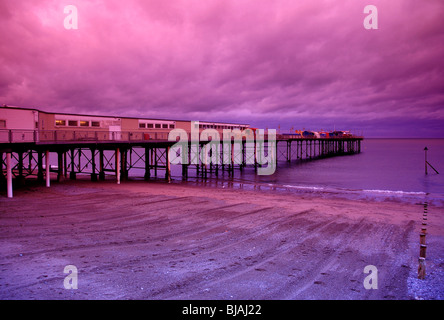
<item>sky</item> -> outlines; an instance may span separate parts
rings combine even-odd
[[[32,0],[0,0],[0,104],[33,108],[51,112],[75,113],[243,123],[259,128],[273,128],[283,133],[292,129],[321,130],[351,130],[366,137],[444,137],[444,0],[139,0]],[[378,29],[366,29],[364,22],[371,12],[363,10],[368,4],[377,8],[377,19],[366,21]],[[77,28],[71,28],[73,11],[63,11],[68,4],[77,8]]]

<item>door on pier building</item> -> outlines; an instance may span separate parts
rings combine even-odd
[[[109,132],[110,140],[121,140],[122,136],[121,135],[121,126],[109,126]]]

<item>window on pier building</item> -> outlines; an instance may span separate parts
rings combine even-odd
[[[83,127],[89,127],[89,121],[80,121],[80,126]]]
[[[74,120],[69,120],[68,122],[68,126],[78,126],[78,122]]]
[[[139,123],[139,128],[146,128],[146,124],[144,123]]]
[[[55,120],[55,125],[58,126],[66,126],[66,120]]]
[[[162,124],[162,128],[164,129],[168,129],[168,124]]]
[[[98,121],[92,121],[91,124],[92,127],[100,127],[100,122]]]
[[[155,124],[155,128],[161,128],[161,124]]]

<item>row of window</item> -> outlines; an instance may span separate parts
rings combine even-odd
[[[230,130],[237,129],[244,130],[248,128],[246,127],[238,126],[220,125],[213,125],[199,124],[199,128],[202,129],[232,129]]]
[[[139,123],[139,128],[147,128],[152,129],[150,128],[163,129],[174,129],[175,127],[175,125],[173,124],[165,124],[155,123],[157,124],[149,123]]]
[[[0,119],[0,129],[6,129],[6,120]],[[35,129],[38,129],[38,122],[35,122]]]
[[[83,127],[100,127],[100,121],[73,120],[63,120],[59,119],[54,121],[56,126]],[[140,122],[138,127],[141,129],[174,129],[176,124],[154,123],[144,123]],[[239,126],[221,125],[199,124],[199,129],[237,129],[244,130],[248,127]],[[196,126],[197,129],[197,123]]]
[[[100,122],[98,121],[72,120],[55,120],[55,125],[58,126],[65,126],[67,125],[71,127],[100,127]]]

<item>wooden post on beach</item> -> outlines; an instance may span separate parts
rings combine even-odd
[[[425,267],[425,258],[423,257],[419,257],[418,262],[419,262],[418,273],[418,279],[422,279],[421,280],[425,279],[426,272]]]
[[[426,147],[424,148],[425,154],[425,172],[426,176],[428,174],[427,169],[427,152],[428,148]]]
[[[425,244],[421,244],[420,247],[420,257],[425,258],[426,258],[426,253],[427,245]]]
[[[420,232],[420,243],[421,245],[425,245],[426,243],[426,234],[422,232],[421,234]]]
[[[426,274],[425,265],[426,251],[427,247],[426,242],[426,237],[427,215],[427,210],[428,202],[425,202],[424,205],[423,221],[422,224],[420,236],[420,252],[418,262],[419,263],[418,270],[418,279],[424,279]],[[427,173],[427,161],[426,163],[426,175]],[[427,151],[427,148],[425,148],[425,151]]]
[[[427,154],[428,148],[426,147],[424,148],[425,154],[425,172],[426,176],[428,173],[428,169],[427,169],[429,165],[436,173],[436,174],[440,174],[439,173],[427,160]]]

